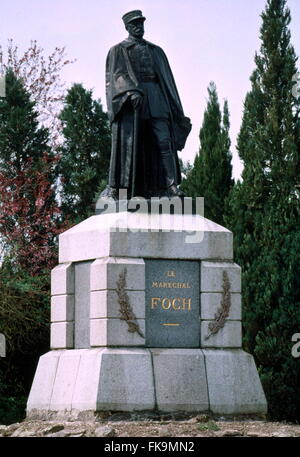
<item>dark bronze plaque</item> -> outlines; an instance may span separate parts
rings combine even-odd
[[[146,268],[146,346],[151,347],[186,348],[200,347],[200,324],[199,319],[200,297],[200,291],[199,262],[195,261],[167,260],[154,260],[145,260]]]

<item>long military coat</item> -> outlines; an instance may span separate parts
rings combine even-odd
[[[135,42],[127,39],[110,49],[106,62],[106,92],[108,112],[112,127],[112,147],[109,174],[109,183],[112,187],[129,189],[129,197],[137,195],[146,197],[158,195],[158,190],[164,188],[164,181],[162,165],[159,154],[151,136],[139,118],[138,110],[134,111],[129,100],[131,92],[139,92],[144,96],[142,86],[133,70],[128,50]],[[161,48],[147,41],[151,51],[155,69],[160,87],[169,107],[169,118],[172,137],[172,146],[177,177],[176,184],[181,183],[181,177],[177,151],[183,149],[187,137],[191,129],[190,120],[185,117],[172,73],[166,56]]]

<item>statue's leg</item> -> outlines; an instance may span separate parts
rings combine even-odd
[[[159,150],[161,163],[164,171],[165,179],[165,186],[167,190],[168,196],[183,196],[184,194],[177,188],[176,181],[176,166],[173,153],[171,135],[170,131],[169,122],[167,119],[151,119],[151,125],[153,134],[156,143]]]
[[[103,199],[111,200],[118,200],[121,190],[126,191],[127,198],[131,197],[132,164],[133,160],[134,138],[134,131],[133,124],[134,120],[133,115],[133,110],[129,108],[127,111],[124,111],[117,121],[112,123],[112,144],[108,180],[108,184],[105,190],[101,193],[100,197]]]

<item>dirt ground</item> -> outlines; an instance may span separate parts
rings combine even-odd
[[[300,425],[278,422],[269,422],[265,420],[242,419],[214,418],[204,414],[180,416],[176,417],[172,416],[149,417],[145,416],[120,414],[115,413],[106,418],[98,418],[93,421],[56,421],[27,420],[23,422],[6,426],[0,424],[0,437],[96,437],[219,437],[233,436],[240,437],[300,437]]]

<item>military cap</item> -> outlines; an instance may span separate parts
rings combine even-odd
[[[141,10],[133,10],[123,15],[122,18],[124,22],[125,26],[132,21],[138,19],[140,19],[144,21],[146,19],[143,15]]]

